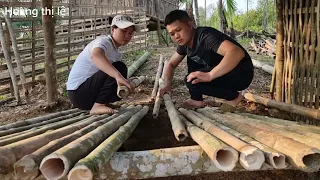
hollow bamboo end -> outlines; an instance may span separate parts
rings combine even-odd
[[[178,141],[181,142],[185,140],[188,136],[187,132],[184,130],[179,130],[175,132],[175,136]]]
[[[230,147],[225,147],[220,149],[215,153],[214,157],[217,157],[213,161],[216,167],[222,170],[223,171],[232,171],[236,165],[236,164],[238,160],[238,152],[234,149]]]
[[[270,154],[268,158],[270,160],[268,160],[270,165],[271,165],[276,169],[282,169],[287,167],[285,160],[286,160],[285,156],[282,154]]]
[[[123,87],[122,86],[118,87],[118,92],[117,93],[118,97],[123,98],[127,97],[129,94],[129,89],[128,91],[127,87]]]
[[[93,178],[93,174],[91,170],[85,166],[84,165],[80,165],[78,166],[77,166],[70,171],[68,176],[68,180],[92,180]]]
[[[43,159],[39,168],[41,172],[46,179],[55,180],[60,179],[66,175],[70,168],[69,162],[68,161],[64,156],[60,156],[55,154],[51,154]]]
[[[265,161],[265,157],[262,151],[257,148],[253,146],[247,146],[241,149],[240,160],[239,158],[240,163],[245,169],[250,170],[256,170],[260,169]]]
[[[23,158],[14,164],[14,169],[15,175],[17,178],[18,179],[28,180],[35,179],[39,174],[39,167],[37,163],[30,157],[25,157]]]

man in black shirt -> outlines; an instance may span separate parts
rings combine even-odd
[[[242,46],[230,37],[211,27],[202,27],[194,28],[193,22],[185,11],[179,10],[174,10],[167,15],[165,19],[165,25],[173,41],[178,44],[178,48],[171,58],[166,67],[164,73],[164,82],[165,86],[160,90],[160,94],[169,93],[171,96],[171,90],[172,80],[175,68],[177,67],[187,54],[188,74],[185,79],[191,98],[183,103],[183,107],[202,107],[207,104],[203,99],[202,95],[206,95],[223,99],[225,100],[221,107],[223,109],[234,110],[237,105],[243,98],[239,91],[246,89],[251,83],[253,76],[253,66],[250,56]]]

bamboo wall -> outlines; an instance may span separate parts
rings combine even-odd
[[[117,14],[127,14],[133,17],[134,21],[142,26],[142,32],[136,33],[132,41],[126,46],[121,49],[121,51],[127,53],[144,50],[148,47],[148,42],[155,42],[149,40],[147,25],[150,17],[156,15],[156,9],[157,3],[164,1],[162,5],[158,5],[163,9],[161,15],[163,18],[166,13],[178,7],[169,1],[163,0],[61,0],[53,2],[53,6],[57,13],[58,7],[61,13],[55,14],[56,26],[55,25],[56,36],[55,57],[57,61],[57,70],[58,76],[65,75],[70,69],[77,56],[88,43],[98,36],[102,34],[110,33],[110,29],[111,19]],[[28,17],[15,16],[11,16],[13,24],[24,22],[30,25],[14,29],[15,31],[21,58],[25,74],[28,79],[28,85],[33,85],[36,81],[36,76],[44,73],[44,40],[41,23],[41,15],[40,11],[38,17],[34,17],[30,12]],[[11,86],[11,79],[7,70],[7,66],[4,62],[4,55],[0,46],[0,61],[3,60],[0,64],[0,95],[3,95],[14,92]],[[41,8],[41,0],[19,0],[21,1],[0,2],[0,9],[20,7],[26,9],[30,9]],[[10,55],[15,68],[16,66],[12,49],[10,46]],[[0,11],[0,21],[4,22],[4,19]],[[16,75],[19,81],[19,75],[16,70]]]
[[[284,35],[284,39],[283,43],[284,47],[283,51],[284,53],[284,62],[282,90],[283,90],[283,101],[289,103],[297,104],[302,106],[319,109],[320,83],[320,8],[320,0],[285,0],[282,8],[283,12]]]

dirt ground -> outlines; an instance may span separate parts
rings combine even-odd
[[[162,106],[158,119],[152,119],[152,110],[148,113],[146,117],[142,119],[139,125],[128,140],[122,146],[118,151],[142,150],[174,147],[192,145],[197,144],[190,139],[183,142],[176,141],[172,132],[170,122],[168,116],[164,107]],[[73,107],[66,97],[61,92],[60,102],[52,108],[47,108],[43,106],[46,102],[46,93],[44,85],[38,84],[31,92],[32,99],[30,104],[19,106],[10,106],[10,103],[0,106],[0,125],[15,122],[21,120],[38,116],[66,109]],[[285,170],[277,171],[259,171],[249,172],[245,171],[237,172],[224,172],[194,176],[184,176],[165,178],[154,178],[157,179],[180,180],[184,179],[201,180],[213,179],[238,180],[286,180],[297,179],[301,180],[314,179],[319,176],[315,173],[310,174],[295,170]],[[133,76],[146,75],[147,79],[141,86],[136,89],[136,93],[132,96],[119,102],[118,104],[139,104],[148,102],[152,90],[160,53],[164,56],[165,60],[169,59],[171,54],[174,52],[174,48],[160,47],[151,49],[152,55],[148,60]],[[184,84],[183,80],[187,70],[186,61],[185,61],[177,68],[173,82],[173,100],[179,108],[182,102],[189,98],[189,94]],[[269,91],[269,87],[271,79],[270,75],[258,69],[255,69],[254,79],[247,91],[266,97],[270,97]],[[243,101],[238,107],[238,111],[248,112],[256,114],[265,115],[290,119],[290,117],[282,112],[276,113],[265,107],[255,103]],[[7,176],[0,176],[0,179],[13,179],[12,174]],[[44,179],[42,176],[37,179]],[[149,109],[153,109],[152,104]]]

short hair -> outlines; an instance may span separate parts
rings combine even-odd
[[[166,26],[173,23],[174,22],[178,20],[181,21],[186,22],[191,21],[191,19],[186,11],[180,10],[174,10],[170,12],[170,13],[166,15],[164,25]]]

